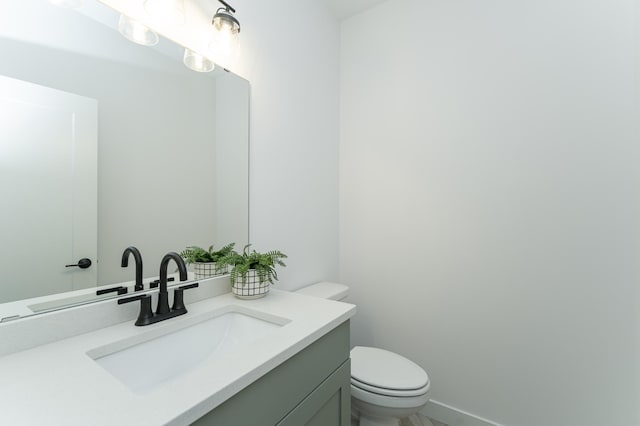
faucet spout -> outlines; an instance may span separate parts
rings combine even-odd
[[[139,291],[143,290],[143,264],[141,255],[139,250],[135,246],[130,246],[125,249],[123,253],[121,263],[121,267],[128,267],[128,260],[131,254],[133,255],[135,262],[135,285],[134,290]]]
[[[167,281],[167,274],[168,265],[171,260],[174,260],[178,267],[180,281],[184,281],[187,280],[187,270],[185,262],[180,255],[174,252],[170,252],[165,255],[162,260],[160,266],[160,278],[158,300],[158,305],[156,310],[156,314],[166,314],[170,312],[168,300]]]

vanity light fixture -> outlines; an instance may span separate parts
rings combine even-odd
[[[83,6],[84,0],[48,0],[50,4],[61,7],[66,8],[79,9]]]
[[[239,21],[232,15],[237,11],[224,0],[218,0],[224,7],[217,8],[217,11],[212,20],[212,24],[214,29],[213,33],[213,37],[210,44],[211,49],[221,54],[228,54],[237,46],[240,30],[241,30]]]
[[[118,28],[120,33],[129,40],[141,45],[152,46],[158,43],[159,39],[158,35],[153,31],[141,23],[125,15],[121,14],[119,19]]]
[[[144,0],[143,6],[146,12],[153,18],[163,22],[175,25],[182,25],[185,21],[185,4],[184,0]]]
[[[183,61],[186,66],[192,70],[199,72],[208,72],[212,71],[216,67],[213,61],[198,53],[185,47]]]

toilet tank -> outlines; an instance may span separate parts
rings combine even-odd
[[[314,284],[304,287],[296,291],[298,293],[314,297],[340,301],[345,299],[349,293],[349,287],[343,284],[328,282],[319,282]]]

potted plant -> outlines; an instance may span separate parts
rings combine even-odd
[[[195,279],[200,279],[228,273],[228,267],[219,262],[222,258],[232,253],[235,243],[230,243],[218,250],[214,250],[214,245],[210,246],[208,250],[197,246],[189,246],[179,254],[187,264],[194,264]]]
[[[230,276],[233,294],[242,299],[253,299],[263,297],[268,293],[270,286],[277,278],[276,266],[286,266],[286,264],[281,260],[288,257],[280,251],[270,251],[263,253],[258,252],[254,250],[249,250],[251,244],[247,244],[244,248],[241,254],[234,251],[218,260],[219,264],[231,267]]]

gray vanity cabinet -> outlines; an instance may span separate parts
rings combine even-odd
[[[192,424],[201,426],[350,426],[350,373],[349,350],[349,320],[342,324],[219,406]]]
[[[276,425],[281,426],[299,426],[303,425],[308,426],[346,426],[350,424],[350,365],[348,360],[346,362],[301,402],[281,421]]]

